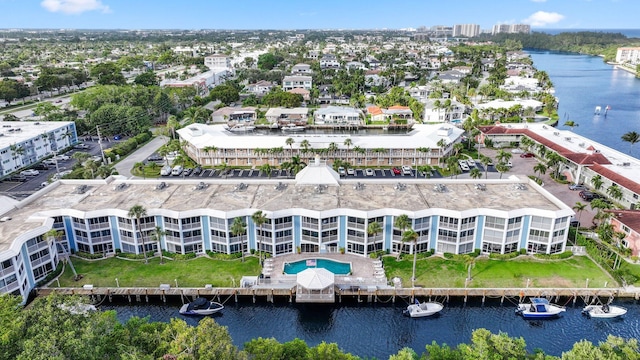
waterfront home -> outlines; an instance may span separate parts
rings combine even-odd
[[[213,123],[225,123],[229,122],[233,124],[242,122],[243,123],[252,123],[257,120],[256,107],[228,107],[223,107],[213,112],[211,118]]]
[[[392,124],[397,122],[407,124],[413,123],[413,113],[408,106],[404,106],[397,105],[384,109],[377,106],[370,106],[366,108],[367,114],[371,116],[371,121],[385,121]]]
[[[328,106],[328,107],[317,109],[314,114],[314,124],[319,125],[349,126],[358,126],[363,124],[363,113],[358,109],[351,107]]]
[[[465,105],[453,99],[427,99],[425,102],[423,122],[427,123],[442,122],[450,122],[454,120],[458,120],[462,121],[464,118],[464,113],[466,109]]]
[[[286,91],[293,94],[296,94],[302,96],[303,101],[308,102],[310,99],[310,91],[306,89],[302,88],[296,88]]]
[[[284,108],[278,107],[276,108],[269,108],[266,112],[265,117],[270,124],[275,124],[284,125],[288,124],[307,125],[309,109],[301,107],[295,108]]]
[[[621,210],[618,209],[614,210],[604,210],[612,215],[607,221],[612,225],[615,232],[624,234],[624,238],[617,240],[614,236],[614,241],[619,241],[619,246],[631,249],[631,256],[640,256],[640,210]]]

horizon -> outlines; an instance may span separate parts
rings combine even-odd
[[[347,2],[336,0],[305,4],[304,7],[294,6],[287,0],[276,0],[266,3],[256,0],[244,0],[237,3],[196,0],[180,3],[168,0],[144,1],[108,0],[48,0],[28,1],[0,0],[0,22],[4,29],[51,30],[55,29],[94,30],[303,30],[398,30],[441,25],[476,24],[483,30],[488,30],[499,24],[529,24],[532,30],[542,32],[555,29],[572,30],[638,29],[635,13],[640,13],[640,2],[629,0],[594,1],[590,0],[495,0],[490,3],[482,3],[472,0],[458,0],[454,11],[446,4],[412,0],[399,0],[392,4],[381,0],[355,0]],[[604,13],[615,13],[615,16],[602,18]]]

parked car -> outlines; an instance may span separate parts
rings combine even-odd
[[[522,158],[532,158],[536,156],[532,153],[526,152],[528,153],[524,153],[519,156]]]
[[[43,163],[38,163],[33,166],[33,169],[40,170],[48,170],[49,168],[49,166],[47,164]]]
[[[596,198],[596,194],[590,191],[584,190],[579,193],[579,195],[580,197],[585,200],[590,201]]]
[[[57,160],[56,160],[52,158],[51,159],[47,159],[42,162],[42,164],[49,166],[55,166],[57,164]]]
[[[164,161],[164,158],[161,156],[157,154],[153,154],[146,159],[151,162]]]
[[[61,155],[63,154],[55,156],[51,159],[54,159],[58,161],[66,161],[70,159],[71,158],[67,155]]]
[[[348,168],[347,171],[347,175],[355,175],[355,169],[351,168]]]
[[[117,141],[122,139],[122,135],[116,135],[113,137],[114,138],[112,139]]]
[[[392,170],[394,175],[399,175],[401,174],[401,170],[398,168],[397,167],[393,167]]]
[[[585,185],[581,184],[570,184],[568,187],[569,189],[573,191],[580,190],[586,190],[588,189]]]
[[[160,170],[160,175],[162,176],[166,176],[171,175],[172,170],[171,166],[167,165]]]
[[[187,176],[191,175],[191,174],[193,170],[192,168],[184,168],[183,173],[181,173],[185,176]]]
[[[402,171],[403,175],[412,175],[412,168],[411,166],[403,165],[402,167]]]
[[[366,170],[365,168],[365,175],[368,176],[374,176],[374,172],[371,168],[367,168]]]
[[[11,176],[9,179],[9,181],[12,181],[25,182],[27,181],[27,177],[23,175],[19,174],[18,174]]]
[[[29,176],[36,176],[40,174],[41,173],[37,170],[33,169],[28,169],[21,172],[20,175]]]
[[[193,175],[200,175],[202,171],[202,168],[199,166],[198,166],[193,169]]]
[[[74,149],[89,149],[92,147],[86,144],[81,143],[76,145],[75,144]]]
[[[174,176],[178,176],[182,174],[183,170],[183,167],[180,165],[176,165],[172,170],[171,174]]]
[[[475,160],[471,159],[467,159],[466,161],[468,166],[471,168],[471,167],[475,167],[476,165]]]
[[[344,167],[340,166],[339,168],[338,166],[338,174],[341,176],[345,176],[346,174],[346,169]]]
[[[511,153],[515,154],[519,154],[524,153],[524,150],[517,148],[514,149],[513,150],[512,148]]]
[[[465,160],[459,160],[459,165],[461,169],[461,170],[465,171],[469,171],[470,169]]]

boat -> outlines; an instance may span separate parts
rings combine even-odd
[[[415,304],[408,305],[407,309],[403,310],[403,314],[410,317],[414,318],[419,317],[424,317],[431,316],[439,312],[443,309],[443,304],[436,302],[424,302],[420,303],[416,298]]]
[[[179,310],[180,314],[185,315],[210,315],[220,311],[225,307],[222,304],[215,302],[210,301],[205,298],[196,298],[194,301],[183,305]]]
[[[601,305],[588,305],[583,308],[582,313],[592,318],[613,318],[621,316],[627,313],[627,309],[623,307],[607,304],[603,304]]]
[[[601,106],[596,106],[595,108],[594,115],[600,115],[601,110]]]
[[[242,132],[253,131],[255,128],[255,126],[241,124],[237,124],[231,127],[228,127],[228,130],[232,132]]]
[[[276,122],[275,122],[269,125],[270,130],[271,129],[279,129],[280,127],[280,125]]]
[[[305,130],[305,126],[292,124],[288,124],[281,127],[281,128],[283,132],[298,132],[303,131]]]
[[[520,315],[526,319],[541,319],[557,317],[561,313],[567,311],[564,307],[550,303],[547,299],[543,298],[531,298],[529,304],[523,303],[519,304],[516,310],[516,314]]]

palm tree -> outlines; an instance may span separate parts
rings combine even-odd
[[[306,153],[310,147],[310,142],[306,139],[300,143],[300,145],[303,149],[303,152]]]
[[[51,229],[44,234],[44,237],[49,244],[49,245],[54,244],[57,252],[57,246],[61,238],[64,236],[64,232],[59,230]],[[80,276],[78,275],[69,255],[67,252],[65,247],[60,244],[60,247],[64,250],[65,256],[74,276],[74,280],[79,280]]]
[[[539,175],[539,177],[545,174],[547,170],[547,167],[542,163],[537,163],[533,168],[534,173],[540,174]]]
[[[543,144],[539,144],[537,148],[538,152],[539,155],[544,158],[546,154],[547,150],[547,147]]]
[[[285,140],[285,144],[290,147],[291,155],[293,155],[293,151],[292,147],[295,142],[296,141],[292,138],[290,137]]]
[[[493,160],[488,156],[484,155],[480,155],[479,158],[480,162],[481,161],[484,166],[485,172],[485,179],[487,179],[488,175],[488,168],[489,164],[491,164]]]
[[[602,210],[606,209],[610,209],[612,206],[609,202],[605,201],[602,199],[594,199],[590,204],[591,209],[597,211],[596,214],[593,219],[594,220],[594,224],[596,224],[596,220],[600,221],[601,220],[605,219],[611,215],[610,213],[607,213]]]
[[[135,169],[142,174],[144,179],[146,179],[145,168],[145,164],[142,162],[137,162],[133,165],[134,169]]]
[[[597,175],[591,178],[591,182],[594,187],[595,190],[598,191],[600,190],[604,182],[602,179],[601,175]]]
[[[475,264],[475,257],[468,255],[464,255],[463,260],[464,258],[465,265],[467,265],[467,276],[466,281],[471,281],[472,279],[471,274],[471,270],[472,268]]]
[[[268,178],[271,178],[272,174],[273,167],[270,164],[266,163],[262,165],[261,165],[259,169],[262,172],[266,174],[267,174]]]
[[[251,218],[254,223],[256,227],[256,236],[259,241],[258,247],[259,255],[259,260],[261,266],[262,264],[262,234],[258,234],[258,229],[262,230],[262,225],[266,223],[268,219],[267,218],[265,214],[260,210],[258,210],[251,215]]]
[[[411,279],[412,283],[412,287],[415,287],[416,273],[417,250],[417,240],[419,236],[417,232],[412,229],[403,232],[402,238],[402,242],[413,243],[413,256],[412,273],[412,277]]]
[[[246,261],[245,260],[244,255],[244,241],[242,240],[242,236],[246,234],[246,225],[243,220],[242,217],[235,217],[230,229],[231,234],[236,237],[241,236],[240,247],[242,262]]]
[[[411,226],[411,220],[408,215],[404,214],[397,216],[394,222],[394,226],[399,229],[404,233],[404,232],[407,228]],[[402,252],[402,249],[398,254],[398,260]]]
[[[547,162],[548,167],[555,167],[554,176],[556,179],[559,177],[560,167],[561,163],[562,164],[563,160],[562,156],[555,152],[551,152],[546,154]]]
[[[147,211],[142,205],[136,204],[129,209],[128,214],[128,218],[135,218],[135,222],[133,230],[134,236],[139,228],[141,218],[147,216]],[[142,241],[143,252],[145,263],[146,265],[148,262],[145,243],[144,234],[140,230],[140,237]]]
[[[150,235],[155,242],[157,242],[157,245],[160,256],[160,264],[163,264],[163,256],[162,252],[161,241],[162,237],[166,235],[168,233],[159,226],[156,226],[152,231]]]
[[[608,187],[606,191],[608,195],[612,198],[617,200],[621,200],[623,196],[623,193],[621,189],[618,185],[615,183]]]
[[[335,142],[331,142],[328,146],[328,151],[332,153],[333,154],[339,149],[337,144]]]
[[[290,165],[290,170],[292,171],[294,176],[306,166],[307,165],[303,162],[302,162],[299,156],[294,156],[291,158]]]
[[[639,133],[635,131],[631,131],[624,134],[621,138],[623,141],[631,143],[630,144],[630,148],[629,152],[631,153],[633,149],[633,147],[636,143],[640,142],[640,135]]]
[[[497,154],[496,155],[496,159],[501,163],[506,163],[511,160],[512,156],[512,154],[503,150],[499,150]]]
[[[571,128],[571,131],[573,131],[575,126],[576,128],[578,125],[577,123],[571,120],[569,120],[564,123],[564,126],[567,126]]]
[[[383,230],[381,225],[379,222],[375,221],[370,223],[369,224],[367,228],[367,232],[369,236],[375,236]]]
[[[576,202],[572,209],[577,212],[578,216],[578,223],[580,223],[582,211],[586,210],[587,205],[578,201],[579,202]],[[577,236],[578,230],[576,227],[574,239],[574,245],[577,241]]]
[[[347,151],[351,150],[350,149],[350,145],[351,147],[353,143],[352,142],[351,138],[346,138],[343,143],[343,146],[344,144],[347,148]]]
[[[502,179],[503,173],[508,172],[509,170],[509,168],[506,164],[502,163],[498,163],[495,167],[495,168],[500,174],[500,179]]]
[[[476,167],[474,167],[469,173],[470,177],[474,179],[478,179],[482,177],[482,172]]]

